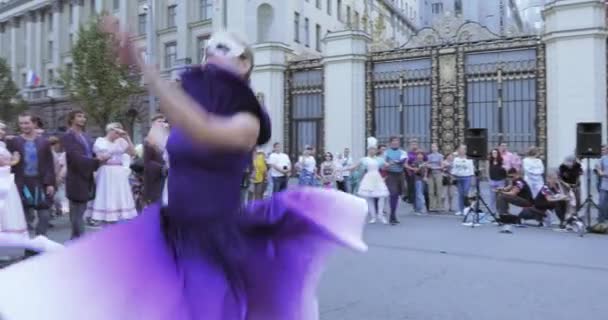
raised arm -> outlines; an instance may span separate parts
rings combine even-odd
[[[161,109],[172,125],[176,125],[198,143],[229,150],[249,151],[256,145],[260,129],[260,120],[254,115],[247,112],[238,113],[232,116],[217,116],[205,111],[200,105],[180,88],[172,85],[161,77],[155,66],[139,64],[150,89],[160,98]]]
[[[241,112],[231,116],[219,116],[207,112],[181,88],[161,78],[157,66],[144,63],[141,58],[141,53],[131,41],[128,33],[120,32],[120,22],[114,17],[109,16],[102,19],[99,29],[112,35],[117,50],[116,54],[122,63],[134,65],[139,67],[150,90],[160,98],[161,109],[171,124],[178,127],[196,142],[216,148],[243,151],[249,151],[257,144],[260,131],[260,120],[256,115],[246,112]],[[228,64],[223,67],[229,68]]]

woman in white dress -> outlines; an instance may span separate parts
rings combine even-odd
[[[11,167],[20,161],[20,155],[17,153],[11,154],[7,149],[4,140],[6,125],[0,121],[0,247],[5,248],[12,248],[27,249],[37,251],[49,251],[63,246],[53,242],[44,236],[40,236],[30,239],[20,196],[14,181],[14,176],[11,172]]]
[[[544,180],[543,176],[545,172],[545,168],[542,160],[538,158],[538,149],[534,147],[531,147],[528,152],[527,156],[524,158],[522,163],[524,179],[529,186],[534,200],[544,185]]]
[[[129,180],[130,169],[125,166],[124,162],[126,158],[125,153],[132,157],[135,153],[134,146],[128,136],[119,123],[109,123],[106,128],[106,136],[98,138],[94,143],[93,150],[96,155],[108,159],[101,165],[96,174],[96,190],[95,199],[90,202],[85,216],[90,218],[96,222],[100,222],[111,223],[136,217],[137,213]]]
[[[384,159],[381,155],[377,155],[377,140],[372,137],[367,139],[368,145],[367,152],[367,156],[361,159],[354,167],[355,168],[361,166],[366,171],[361,180],[357,193],[361,197],[365,198],[368,204],[368,210],[370,217],[369,223],[375,223],[377,219],[386,225],[388,222],[383,211],[385,200],[389,195],[389,191],[384,179],[381,175],[379,170],[387,165]]]
[[[66,196],[66,184],[67,169],[66,158],[66,154],[58,138],[56,137],[52,137],[48,139],[51,144],[55,167],[56,185],[56,189],[57,191],[54,196],[54,206],[56,215],[66,215],[69,211],[69,202]]]

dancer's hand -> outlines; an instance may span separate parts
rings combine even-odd
[[[54,195],[55,189],[54,191],[54,186],[47,186],[46,188],[46,192],[47,196],[52,197]]]

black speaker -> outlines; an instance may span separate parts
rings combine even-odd
[[[487,129],[483,128],[470,128],[465,130],[465,144],[467,148],[467,156],[470,158],[480,160],[486,157],[488,152],[487,149],[488,142]]]
[[[577,123],[576,136],[576,153],[579,158],[600,158],[602,154],[601,150],[602,142],[602,123]]]

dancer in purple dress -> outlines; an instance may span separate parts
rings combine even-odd
[[[154,67],[139,64],[150,87],[161,100],[163,111],[173,126],[167,146],[169,154],[168,202],[166,206],[152,205],[134,220],[109,227],[74,242],[61,251],[44,254],[0,272],[0,318],[7,320],[43,319],[48,320],[106,320],[110,319],[151,320],[245,319],[250,320],[318,320],[318,309],[315,292],[325,260],[332,250],[340,245],[363,251],[366,247],[362,235],[366,209],[364,201],[342,192],[319,189],[300,189],[276,194],[268,201],[255,202],[246,208],[240,208],[239,189],[242,173],[256,144],[266,143],[270,137],[269,117],[257,101],[246,80],[253,66],[252,51],[234,36],[223,34],[210,39],[205,66],[182,75],[182,90],[163,81]],[[131,50],[130,59],[138,56],[126,40],[120,50]]]

